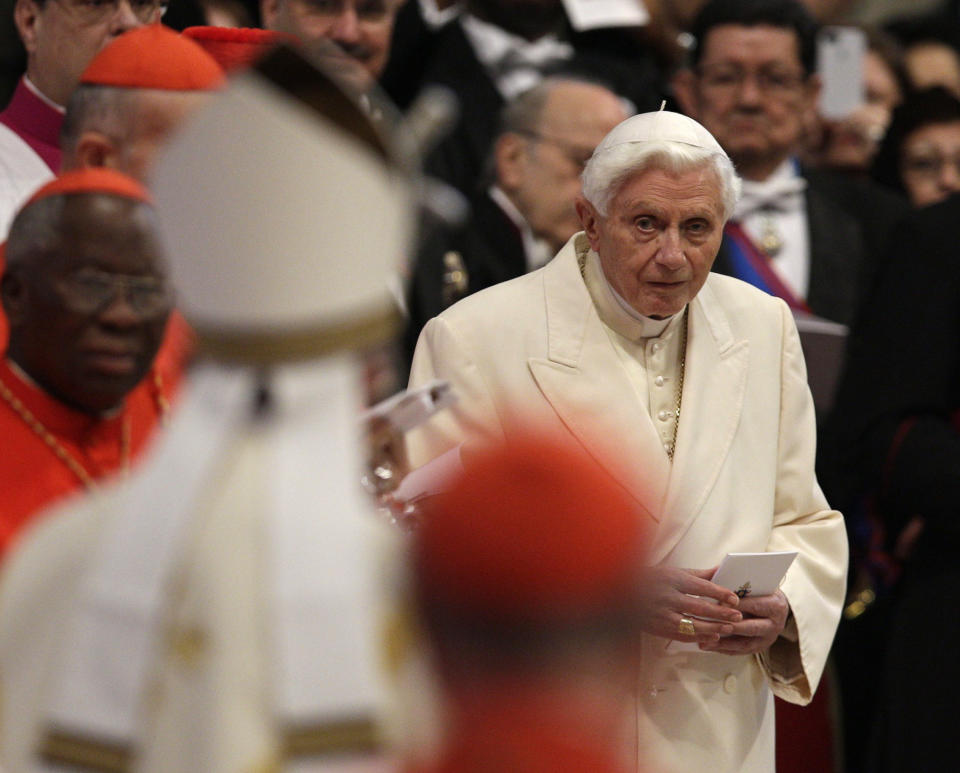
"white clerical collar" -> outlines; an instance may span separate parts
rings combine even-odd
[[[673,321],[682,317],[682,312],[663,319],[655,319],[642,315],[630,306],[614,289],[605,276],[597,254],[592,250],[587,250],[584,258],[583,269],[584,280],[601,320],[610,328],[627,339],[633,341],[661,336]]]
[[[493,185],[488,190],[488,195],[502,210],[520,232],[528,272],[544,266],[554,255],[554,251],[547,242],[536,235],[524,217],[506,193],[499,186]]]
[[[30,92],[46,105],[61,114],[65,114],[65,107],[60,105],[42,93],[38,87],[32,82],[28,76],[24,75],[23,80],[25,85]]]

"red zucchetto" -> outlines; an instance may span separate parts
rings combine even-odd
[[[447,492],[438,495],[426,506],[422,527],[416,531],[412,562],[416,591],[422,606],[443,616],[480,621],[560,623],[581,620],[628,602],[635,592],[644,554],[644,523],[636,504],[597,463],[571,448],[533,437],[512,441],[497,450],[485,452],[466,465],[462,477]]]
[[[295,43],[295,38],[280,32],[255,28],[230,28],[210,26],[193,26],[183,30],[182,35],[195,41],[222,67],[225,72],[230,73],[251,66],[272,48],[282,42]]]
[[[37,201],[57,195],[81,193],[99,193],[110,194],[152,204],[150,194],[142,184],[124,174],[109,168],[97,167],[72,170],[61,174],[38,189],[23,206],[23,209]]]
[[[223,70],[211,56],[197,43],[160,24],[151,24],[124,33],[98,53],[80,77],[80,83],[117,87],[187,91],[204,91],[217,89],[222,85],[224,77]]]

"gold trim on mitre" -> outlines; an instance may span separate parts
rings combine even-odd
[[[395,307],[369,314],[359,319],[338,323],[329,323],[314,327],[276,331],[250,330],[229,330],[205,328],[202,323],[194,323],[198,354],[212,359],[250,365],[266,365],[315,359],[343,350],[367,348],[385,342],[397,334],[401,316]]]
[[[133,757],[132,746],[123,743],[106,741],[83,737],[61,730],[49,729],[42,740],[39,749],[39,754],[44,761],[50,764],[103,773],[125,773],[130,767]]]
[[[345,719],[287,728],[282,733],[282,754],[285,759],[355,753],[373,754],[379,751],[382,745],[382,740],[376,724],[368,717]]]

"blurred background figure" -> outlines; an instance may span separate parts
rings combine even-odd
[[[886,191],[847,177],[801,166],[798,157],[803,148],[805,129],[814,117],[821,86],[815,64],[816,23],[798,0],[712,0],[705,4],[692,29],[695,42],[688,68],[678,73],[674,80],[675,95],[686,113],[700,121],[718,139],[744,179],[743,195],[726,230],[713,270],[740,278],[784,299],[792,308],[845,324],[853,318],[863,283],[905,205]]]
[[[405,249],[411,228],[410,186],[391,150],[352,101],[290,49],[278,49],[202,109],[166,150],[153,175],[164,242],[169,248],[179,304],[197,334],[206,362],[192,374],[189,391],[149,460],[127,483],[52,516],[23,543],[0,587],[0,665],[5,713],[0,764],[12,773],[104,759],[137,771],[342,770],[381,771],[383,762],[378,720],[384,693],[377,666],[376,520],[359,484],[362,460],[357,417],[363,401],[359,351],[393,333],[397,314],[385,277]]]
[[[498,128],[498,115],[505,104],[549,75],[591,77],[643,109],[657,109],[665,90],[664,77],[652,52],[640,42],[629,28],[575,31],[561,0],[465,0],[454,17],[434,31],[426,31],[413,50],[397,50],[382,79],[385,92],[404,110],[421,91],[431,86],[447,87],[459,101],[459,117],[451,132],[426,159],[425,170],[469,197],[482,192],[483,170]],[[410,2],[404,12],[416,13],[419,3]]]
[[[894,233],[876,285],[850,335],[846,367],[828,439],[841,447],[835,474],[843,476],[859,508],[853,525],[864,533],[857,545],[859,608],[851,609],[847,654],[853,677],[848,692],[860,713],[852,739],[860,756],[847,770],[886,773],[933,770],[954,765],[959,746],[954,719],[958,665],[948,641],[957,633],[957,617],[941,615],[942,589],[952,587],[959,577],[957,515],[960,510],[960,434],[957,421],[960,397],[956,375],[960,366],[960,274],[957,270],[956,224],[960,215],[960,197],[954,195],[912,214]],[[908,373],[892,365],[909,361]]]
[[[810,163],[858,175],[867,176],[870,166],[891,119],[892,111],[903,99],[909,86],[901,48],[895,39],[876,28],[864,27],[867,45],[863,60],[863,104],[844,119],[828,120],[821,117],[812,131],[813,137],[807,141]]]
[[[10,102],[0,114],[0,237],[5,235],[10,219],[30,193],[60,170],[61,164],[59,135],[66,103],[81,74],[96,53],[123,32],[142,25],[159,21],[164,6],[161,0],[114,0],[101,3],[89,3],[82,0],[15,0],[14,18],[19,36],[26,50],[26,69]]]
[[[5,249],[6,265],[0,286],[4,311],[9,322],[9,340],[0,369],[0,430],[8,449],[0,464],[0,556],[7,552],[18,534],[43,508],[72,492],[93,489],[105,476],[128,472],[132,461],[142,454],[155,427],[165,414],[170,390],[153,367],[172,301],[152,207],[146,192],[137,182],[111,170],[87,170],[67,173],[39,190],[16,217]]]
[[[894,113],[892,122],[875,160],[872,173],[875,180],[905,195],[915,207],[925,206],[941,201],[960,189],[960,99],[943,87],[934,87],[912,93]]]
[[[462,230],[438,230],[419,253],[409,290],[409,321],[406,344],[410,358],[422,325],[457,300],[473,292],[541,267],[581,228],[573,205],[581,189],[580,174],[598,142],[628,115],[624,101],[608,89],[588,81],[552,76],[510,101],[502,111],[500,127],[488,163],[488,188],[471,198],[471,219]]]
[[[394,21],[401,0],[261,0],[260,9],[264,28],[294,36],[311,51],[321,55],[326,62],[348,85],[359,93],[366,93],[382,74],[390,52],[390,44]]]
[[[905,51],[905,64],[913,89],[925,89],[934,86],[943,86],[960,99],[960,54],[954,46],[947,41],[930,38],[910,42]]]
[[[592,460],[567,445],[531,434],[477,455],[449,490],[428,501],[420,529],[414,532],[411,560],[415,612],[425,629],[441,687],[446,730],[437,759],[416,769],[420,773],[461,773],[465,771],[536,771],[610,773],[636,770],[636,750],[624,739],[639,654],[639,597],[645,550],[642,517],[633,499]]]

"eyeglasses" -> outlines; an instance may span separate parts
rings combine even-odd
[[[748,78],[752,78],[760,92],[769,97],[786,97],[795,95],[804,81],[804,75],[800,72],[777,69],[762,69],[754,73],[748,73],[737,67],[721,65],[700,68],[699,73],[703,88],[728,96],[739,93]]]
[[[960,178],[960,155],[949,157],[938,154],[910,156],[903,159],[903,174],[911,174],[917,177],[932,179],[940,177],[947,166],[951,165],[955,174]]]
[[[133,277],[106,272],[91,268],[84,268],[60,278],[55,284],[63,302],[70,310],[83,314],[96,314],[115,302],[120,292],[124,292],[130,305],[140,316],[149,317],[159,315],[168,309],[171,299],[168,285],[164,280],[153,277]]]
[[[536,141],[552,145],[561,151],[562,155],[582,172],[588,162],[593,154],[593,148],[587,148],[581,145],[545,135],[535,131],[529,130],[522,130],[517,133],[530,138]]]
[[[85,24],[92,25],[106,21],[116,15],[120,8],[122,2],[127,2],[134,15],[143,23],[151,23],[159,20],[167,10],[167,3],[163,0],[56,0],[64,7],[73,14]]]
[[[300,5],[305,12],[320,17],[334,18],[343,15],[351,6],[359,21],[374,23],[384,21],[390,14],[392,0],[299,0]]]

